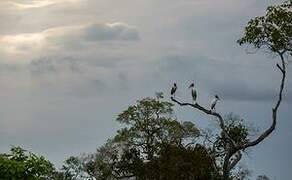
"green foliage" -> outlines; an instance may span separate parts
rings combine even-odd
[[[226,131],[233,141],[234,143],[239,144],[243,144],[249,141],[248,137],[250,129],[244,124],[244,120],[237,116],[231,113],[226,116],[224,120],[225,121]],[[225,135],[223,132],[219,135],[221,136],[217,136],[217,140],[215,142],[216,149],[219,151],[224,151],[228,148],[228,144],[231,144],[225,136]]]
[[[268,47],[272,52],[277,52],[292,51],[292,1],[288,1],[280,5],[267,7],[266,16],[256,17],[251,19],[246,27],[244,36],[238,40],[239,45],[246,44],[252,44],[256,48],[260,48],[264,46]]]
[[[225,117],[226,127],[227,132],[232,139],[236,144],[243,144],[247,142],[248,142],[249,129],[248,128],[244,123],[244,120],[242,119],[238,116],[231,113],[232,114],[229,114]]]
[[[97,149],[97,152],[93,154],[89,155],[88,154],[87,162],[85,162],[85,167],[88,174],[97,179],[102,180],[108,180],[113,179],[115,174],[116,174],[117,166],[119,155],[119,147],[111,141],[108,141],[106,144]]]
[[[159,144],[165,143],[179,145],[177,146],[183,145],[184,142],[188,141],[194,141],[199,135],[199,131],[192,122],[185,122],[181,123],[174,119],[172,119],[173,113],[173,104],[160,100],[160,98],[156,99],[152,98],[146,98],[137,102],[137,104],[130,106],[118,116],[117,121],[121,123],[126,125],[126,127],[118,131],[118,132],[114,139],[115,142],[122,142],[127,144],[133,147],[138,148],[141,153],[145,154],[147,159],[151,159],[159,149]]]
[[[0,179],[10,179],[14,180],[23,179],[47,179],[51,177],[54,171],[54,168],[52,164],[42,156],[38,156],[30,152],[26,152],[26,151],[19,147],[15,147],[11,148],[11,152],[8,154],[1,154],[0,157]]]
[[[117,131],[117,134],[104,145],[97,149],[97,152],[84,157],[70,157],[65,163],[67,164],[62,168],[67,178],[72,179],[84,178],[89,179],[111,180],[134,177],[139,180],[180,179],[208,179],[213,180],[221,178],[220,171],[220,166],[229,144],[223,133],[214,138],[215,142],[210,147],[199,145],[199,140],[200,132],[192,122],[179,122],[173,118],[173,104],[163,101],[162,98],[146,98],[136,102],[137,104],[130,106],[118,116],[117,121],[126,126]],[[248,133],[249,129],[243,124],[243,120],[233,114],[229,114],[225,118],[227,132],[234,142],[238,143],[244,143],[248,141]],[[229,178],[238,177],[242,177],[242,171],[238,170]],[[216,148],[212,152],[210,149],[214,144]]]
[[[203,180],[207,179],[212,180],[219,179],[219,175],[214,167],[214,160],[207,149],[203,146],[189,147],[189,148],[174,146],[176,145],[165,144],[161,149],[158,156],[153,160],[145,164],[144,163],[145,171],[139,179],[149,179],[158,180],[162,179],[175,180],[179,179],[184,180],[188,180],[192,179]]]
[[[194,179],[201,179],[220,180],[222,173],[220,169],[229,144],[223,133],[208,140],[215,142],[205,146],[199,145],[201,133],[192,122],[179,122],[173,118],[173,104],[163,101],[161,93],[158,98],[146,98],[136,102],[137,104],[130,106],[118,116],[117,121],[124,125],[117,133],[113,139],[109,139],[107,143],[97,149],[97,152],[86,156],[78,157],[71,157],[66,160],[62,170],[64,179],[90,179],[109,180],[134,178],[138,180],[156,180],[165,179],[174,180],[179,179],[183,180]],[[233,114],[229,114],[225,118],[227,132],[235,143],[243,143],[248,141],[249,129],[243,124],[243,120]],[[247,173],[243,176],[242,172],[247,172],[239,169],[229,178],[243,177],[247,177]],[[215,145],[215,150],[212,145]]]
[[[63,175],[65,179],[78,179],[80,177],[83,170],[82,162],[78,157],[70,156],[69,158],[65,160],[65,164],[63,165],[62,170],[64,172]]]
[[[136,102],[137,104],[130,106],[118,116],[117,121],[125,126],[117,131],[117,135],[103,146],[97,149],[97,153],[91,154],[84,158],[80,157],[70,158],[66,161],[66,166],[62,169],[72,177],[84,177],[87,175],[88,179],[93,178],[103,180],[117,179],[134,177],[137,179],[163,179],[167,177],[167,179],[175,178],[186,179],[193,177],[208,177],[215,174],[214,161],[207,150],[193,147],[186,148],[185,144],[194,143],[197,139],[200,133],[196,126],[191,122],[179,122],[173,118],[173,104],[162,100],[163,94],[158,92],[155,98],[146,98]],[[168,174],[172,170],[172,175]]]
[[[109,173],[104,179],[119,179],[125,178],[134,177],[138,180],[156,180],[165,179],[174,180],[179,179],[183,180],[194,179],[202,180],[207,179],[214,180],[218,177],[220,177],[217,172],[214,165],[215,162],[208,150],[203,146],[189,147],[188,148],[169,144],[163,144],[159,149],[156,156],[151,160],[146,160],[141,157],[141,153],[136,148],[124,149],[118,158],[110,162],[107,167],[113,167],[111,176]],[[99,176],[100,177],[94,176],[98,179],[103,179]],[[95,169],[95,171],[102,170],[100,169]]]

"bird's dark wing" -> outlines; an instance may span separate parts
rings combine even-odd
[[[175,88],[173,86],[171,89],[171,95],[173,95],[175,91]]]

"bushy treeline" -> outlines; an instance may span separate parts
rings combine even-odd
[[[189,121],[180,121],[175,118],[173,111],[173,104],[164,100],[160,97],[154,98],[147,98],[140,100],[134,105],[130,106],[124,111],[118,115],[117,121],[124,125],[122,129],[118,130],[115,136],[107,141],[103,146],[99,147],[95,153],[74,157],[70,157],[66,159],[63,166],[60,170],[56,170],[52,164],[42,156],[39,156],[24,150],[19,147],[13,147],[10,153],[0,155],[0,179],[59,179],[66,180],[89,179],[104,180],[127,179],[156,180],[194,180],[217,180],[221,179],[221,163],[226,147],[224,136],[214,133],[198,129],[195,124]],[[231,114],[226,117],[226,122],[229,122],[228,131],[232,136],[234,141],[238,142],[245,141],[248,135],[246,126],[243,125],[238,117]],[[241,170],[235,170],[230,179],[247,177],[248,174]]]

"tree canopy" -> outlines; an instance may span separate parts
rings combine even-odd
[[[292,1],[286,1],[285,3],[275,6],[271,6],[267,8],[265,16],[256,17],[250,20],[246,26],[244,35],[241,39],[237,40],[240,45],[246,44],[250,44],[257,48],[267,47],[270,51],[279,53],[290,52],[291,54],[292,48]]]
[[[180,122],[175,119],[173,111],[173,104],[163,100],[161,96],[154,98],[147,98],[140,100],[134,105],[129,106],[128,108],[118,115],[117,121],[124,125],[123,129],[118,130],[114,138],[109,139],[107,143],[98,149],[96,153],[87,155],[86,157],[71,157],[66,162],[66,172],[70,172],[76,176],[81,176],[85,171],[89,178],[102,179],[118,179],[134,177],[137,179],[146,180],[151,179],[155,180],[166,179],[212,179],[217,177],[217,172],[214,159],[209,148],[199,145],[199,140],[200,132],[193,123],[188,121]],[[68,163],[69,161],[74,163]]]
[[[10,153],[4,154],[0,154],[0,179],[9,179],[13,180],[26,179],[34,180],[44,179],[48,179],[52,177],[54,170],[52,163],[51,163],[42,156],[39,156],[33,153],[27,151],[19,147],[12,147]]]

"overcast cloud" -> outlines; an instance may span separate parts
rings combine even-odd
[[[84,152],[92,152],[116,131],[119,126],[115,121],[117,114],[140,98],[151,96],[157,91],[162,91],[167,94],[172,83],[177,82],[179,86],[178,96],[184,99],[188,97],[186,87],[193,79],[199,91],[199,102],[207,105],[214,94],[219,94],[223,99],[218,110],[224,113],[235,112],[264,129],[270,121],[270,109],[278,89],[280,75],[274,67],[278,58],[262,52],[255,54],[247,54],[245,48],[239,47],[236,43],[249,19],[263,14],[267,6],[275,4],[276,0],[261,1],[253,0],[224,0],[220,1],[206,0],[142,0],[138,1],[128,0],[119,1],[111,0],[25,0],[5,0],[0,2],[0,87],[1,91],[0,112],[0,152],[7,151],[11,145],[21,145],[28,149],[45,155],[59,166],[66,157]],[[292,149],[291,116],[290,109],[292,101],[291,66],[288,66],[288,79],[285,94],[285,101],[282,107],[278,127],[273,135],[255,149],[247,163],[254,170],[254,175],[263,174],[282,180],[289,180],[291,163],[290,153]],[[200,127],[204,127],[208,119],[191,111],[176,108],[177,116],[185,120],[191,119]],[[271,157],[275,151],[280,152],[278,158]]]

